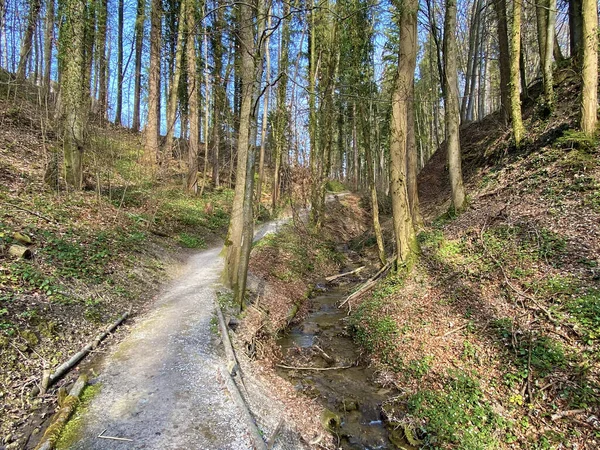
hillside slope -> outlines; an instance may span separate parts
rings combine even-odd
[[[461,129],[465,183],[470,206],[458,217],[447,212],[450,197],[445,149],[440,149],[419,175],[420,199],[428,224],[418,236],[423,254],[409,277],[389,277],[374,290],[371,296],[351,306],[355,337],[381,369],[381,383],[396,386],[404,394],[389,401],[383,408],[391,425],[408,424],[427,447],[472,449],[493,448],[598,448],[600,441],[600,216],[600,147],[570,130],[576,127],[578,83],[567,71],[557,75],[557,109],[550,117],[542,118],[534,99],[523,102],[528,143],[518,151],[511,143],[510,130],[500,125],[497,113]]]
[[[31,389],[40,384],[43,370],[51,370],[66,360],[124,312],[131,310],[133,318],[147,310],[160,286],[170,278],[190,251],[216,241],[223,235],[228,222],[232,190],[223,189],[208,193],[201,198],[189,196],[183,192],[184,169],[180,169],[176,160],[159,180],[152,178],[138,159],[142,153],[141,135],[108,125],[93,126],[85,159],[87,191],[68,192],[59,170],[62,151],[51,121],[53,111],[37,105],[37,89],[33,87],[16,92],[3,82],[0,86],[0,367],[0,435],[8,448],[21,448],[50,416],[56,405],[55,390],[71,382],[71,376],[54,385],[50,396],[30,397]],[[33,255],[32,259],[13,258],[7,250],[18,242],[14,237],[17,232],[28,236],[32,242],[28,246]],[[44,182],[44,174],[49,175],[51,183]]]

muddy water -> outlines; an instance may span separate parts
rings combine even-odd
[[[294,383],[297,389],[312,397],[318,397],[327,409],[339,416],[340,424],[336,431],[340,447],[344,449],[380,449],[395,448],[389,439],[381,414],[381,403],[395,393],[390,389],[378,388],[373,381],[373,370],[360,364],[360,354],[350,335],[346,311],[336,307],[349,291],[347,287],[337,288],[312,298],[310,313],[301,323],[290,329],[288,334],[278,341],[287,362],[290,366],[323,367],[355,366],[347,369],[318,371],[279,369],[280,375]]]

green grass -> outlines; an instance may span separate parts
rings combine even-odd
[[[332,192],[343,192],[347,190],[346,186],[341,182],[337,180],[328,180],[326,183],[326,190]]]
[[[425,429],[424,448],[432,448],[442,449],[459,448],[463,450],[480,450],[497,448],[499,444],[498,437],[506,425],[502,418],[495,413],[489,403],[484,399],[484,395],[477,381],[468,373],[458,371],[450,372],[442,390],[422,390],[411,396],[408,400],[408,411],[414,418],[425,421]]]
[[[199,248],[204,248],[206,244],[203,237],[190,234],[183,232],[178,234],[178,241],[180,245],[186,248],[198,249]]]
[[[585,342],[590,345],[600,337],[600,289],[590,289],[583,295],[569,300],[565,306],[566,311],[570,313],[571,317],[570,321],[575,324],[578,329],[583,333]]]
[[[372,299],[362,302],[351,316],[350,321],[353,337],[356,343],[363,347],[369,352],[380,356],[383,362],[387,364],[394,370],[398,371],[403,368],[402,358],[396,353],[395,339],[401,332],[398,327],[396,321],[385,311],[386,301],[380,297],[374,297]]]

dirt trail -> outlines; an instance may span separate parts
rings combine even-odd
[[[87,449],[252,449],[251,439],[242,419],[242,414],[230,396],[219,373],[224,358],[217,334],[211,330],[211,321],[215,307],[215,289],[222,267],[222,260],[219,256],[220,248],[213,248],[191,257],[184,273],[164,290],[150,314],[140,320],[106,360],[105,368],[96,381],[101,384],[101,390],[83,414],[81,430],[76,443],[70,448]],[[131,439],[132,441],[107,440],[96,437],[105,430],[105,435]]]

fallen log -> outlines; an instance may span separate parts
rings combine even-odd
[[[35,448],[35,450],[52,450],[59,438],[63,428],[79,403],[81,394],[87,383],[87,376],[82,374],[79,377],[69,392],[68,396],[65,397],[53,418],[51,424],[46,430],[41,440]]]
[[[82,349],[61,365],[48,377],[47,382],[43,378],[41,389],[38,385],[32,390],[32,395],[38,395],[42,390],[44,391],[53,384],[70,370],[92,350],[96,348],[100,343],[103,340],[111,333],[125,320],[130,316],[130,311],[125,313],[108,327],[105,331],[101,333],[92,341],[85,345]]]
[[[11,245],[8,250],[8,253],[12,256],[17,258],[30,259],[31,259],[33,255],[30,249],[26,247],[19,245],[14,244],[16,245]]]
[[[26,235],[19,232],[14,232],[13,234],[13,238],[18,241],[22,243],[27,245],[32,244],[32,241],[30,237]]]
[[[331,276],[325,278],[326,281],[330,282],[336,280],[336,279],[351,275],[358,273],[366,267],[362,266],[358,268],[348,272]]]
[[[223,314],[219,305],[217,305],[217,314],[219,325],[220,330],[223,342],[227,359],[228,360],[227,369],[230,375],[235,375],[239,369],[239,365],[232,345],[230,340],[228,330],[224,318]]]
[[[305,370],[320,371],[339,370],[348,369],[354,367],[354,365],[341,366],[329,367],[305,367],[289,366],[281,364],[277,364],[276,366],[282,368],[290,370]]]
[[[392,266],[392,264],[395,260],[395,256],[391,261],[386,264],[372,277],[368,280],[357,290],[346,298],[339,306],[340,309],[342,307],[351,300],[362,296],[376,285],[376,281],[387,273],[387,272]]]
[[[237,404],[247,425],[253,440],[256,450],[267,450],[267,447],[264,441],[261,433],[256,424],[244,399],[243,398],[239,389],[233,378],[226,368],[221,367],[221,373],[228,390]]]

